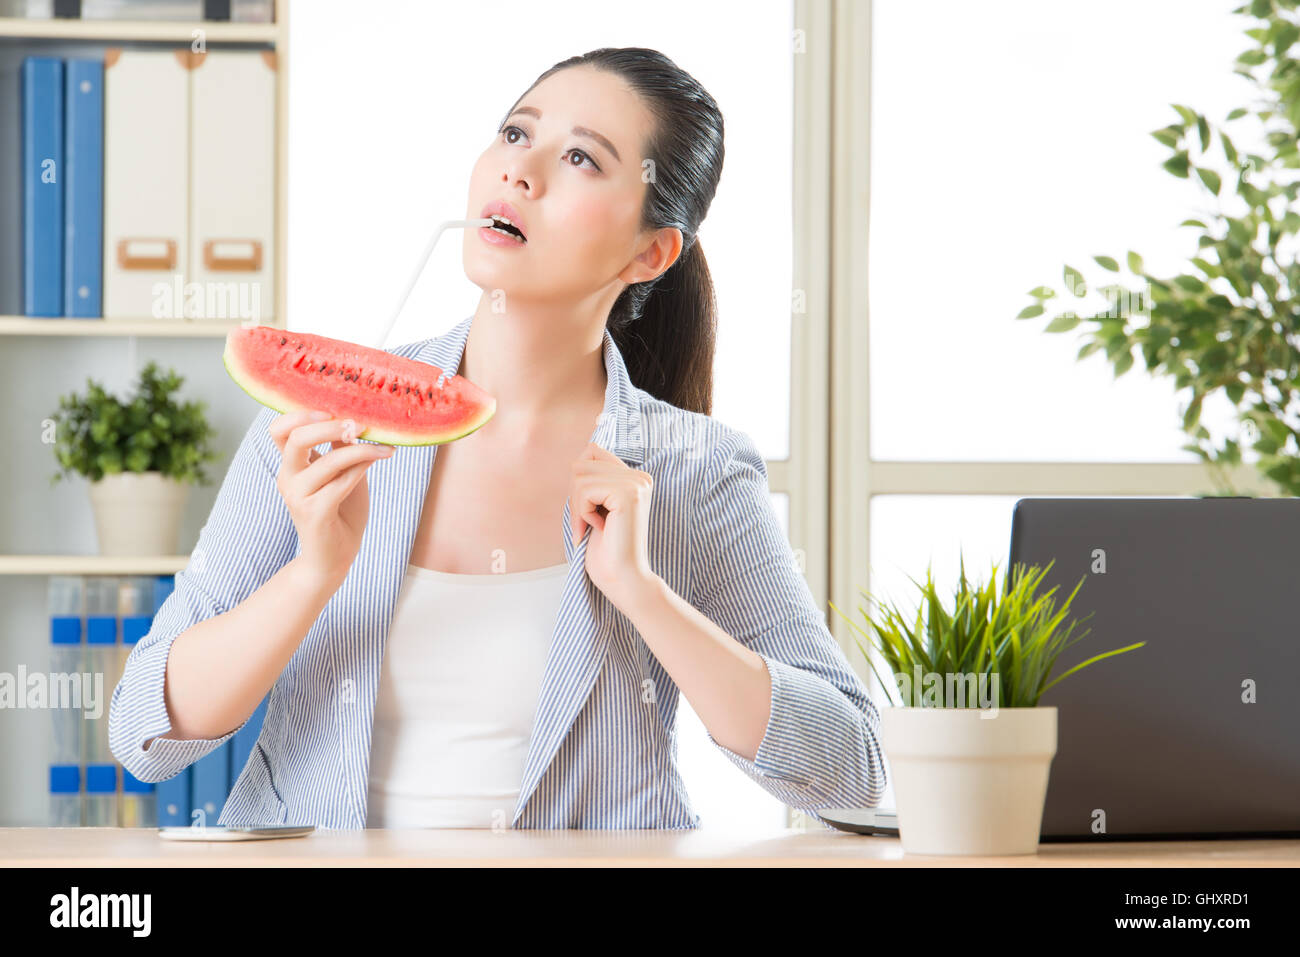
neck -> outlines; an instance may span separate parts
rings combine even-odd
[[[607,381],[603,353],[604,322],[601,316],[575,318],[574,309],[511,305],[507,312],[493,312],[493,301],[486,292],[479,301],[457,373],[494,396],[498,402],[497,419],[513,433],[516,429],[531,430],[536,424],[583,416],[594,407],[592,430],[603,406]]]

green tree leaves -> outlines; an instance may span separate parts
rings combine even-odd
[[[1085,296],[1087,292],[1087,286],[1083,276],[1080,272],[1068,265],[1064,265],[1064,281],[1067,290],[1077,297],[1081,298]]]
[[[1173,276],[1148,275],[1142,257],[1131,250],[1124,259],[1130,272],[1144,283],[1139,299],[1119,285],[1103,284],[1094,289],[1107,303],[1090,315],[1075,307],[1049,318],[1044,331],[1059,332],[1084,326],[1079,359],[1103,352],[1118,377],[1131,369],[1140,355],[1149,373],[1171,377],[1178,390],[1189,390],[1181,425],[1193,440],[1184,447],[1212,466],[1239,465],[1247,446],[1258,455],[1257,469],[1287,495],[1300,496],[1300,265],[1292,252],[1300,238],[1300,180],[1300,60],[1290,57],[1300,39],[1296,0],[1251,0],[1236,12],[1260,22],[1244,32],[1255,45],[1238,56],[1234,72],[1250,79],[1258,89],[1251,106],[1231,109],[1223,123],[1262,123],[1268,148],[1265,155],[1239,153],[1230,134],[1187,105],[1171,104],[1179,120],[1149,134],[1171,152],[1162,165],[1171,175],[1191,180],[1215,198],[1238,197],[1231,215],[1221,209],[1182,220],[1181,226],[1196,230],[1198,255],[1190,257],[1188,269]],[[1206,399],[1218,393],[1235,408],[1240,436],[1215,437],[1200,419]],[[1064,266],[1065,286],[1078,298],[1087,294],[1084,278],[1069,265]],[[1032,316],[1043,315],[1052,296],[1041,285],[1029,293],[1035,299]],[[1092,259],[1107,273],[1119,273],[1119,262],[1112,256],[1096,255]],[[1226,165],[1217,169],[1208,149],[1217,141]]]

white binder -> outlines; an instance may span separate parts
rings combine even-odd
[[[155,286],[183,280],[187,261],[189,94],[187,59],[190,51],[146,51],[111,48],[105,51],[104,236],[103,313],[106,318],[181,318],[168,312],[170,297],[156,293]]]
[[[111,48],[105,56],[104,318],[272,321],[275,312],[274,243],[277,56],[273,51],[142,51]]]
[[[274,316],[274,229],[277,59],[272,51],[212,51],[192,55],[194,66],[190,75],[191,138],[190,143],[190,279],[204,292],[202,304],[191,296],[189,318],[269,321]]]

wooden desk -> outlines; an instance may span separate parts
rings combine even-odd
[[[897,839],[824,831],[791,830],[749,840],[703,830],[691,831],[502,830],[404,830],[318,831],[304,838],[228,843],[197,843],[162,840],[153,829],[85,828],[10,828],[0,828],[0,867],[179,866],[183,867],[260,866],[635,866],[743,866],[859,867],[868,866],[1165,867],[1300,867],[1300,840],[1249,840],[1112,844],[1044,844],[1033,856],[980,858],[906,856]]]

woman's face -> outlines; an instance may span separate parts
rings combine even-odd
[[[525,231],[526,243],[493,244],[479,227],[465,230],[463,261],[467,277],[489,293],[499,290],[509,298],[553,306],[573,303],[608,309],[625,284],[646,280],[666,270],[681,248],[677,230],[640,231],[640,220],[647,184],[642,181],[642,145],[652,128],[652,116],[617,75],[585,67],[573,67],[552,74],[524,96],[472,168],[467,218],[479,218],[491,202],[507,202],[519,215],[505,214]]]

